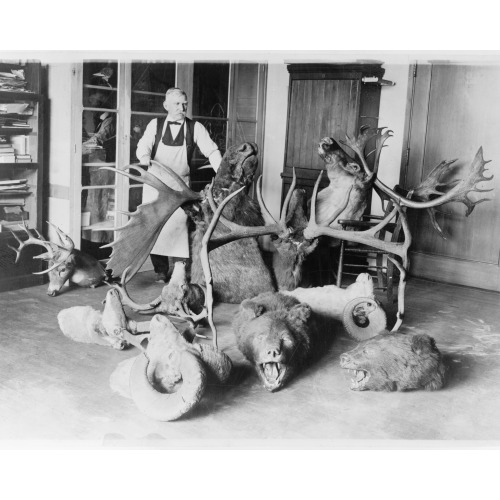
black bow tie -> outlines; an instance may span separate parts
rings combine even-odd
[[[166,122],[170,125],[179,125],[180,127],[181,123],[180,122],[172,121],[171,121]]]

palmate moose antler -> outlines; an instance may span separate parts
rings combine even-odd
[[[150,185],[158,191],[158,198],[152,202],[141,204],[129,219],[126,225],[113,230],[122,232],[116,240],[101,248],[112,247],[113,249],[107,268],[112,270],[114,276],[121,276],[128,267],[128,281],[134,276],[148,257],[165,223],[178,208],[188,201],[195,201],[203,199],[201,194],[191,190],[177,174],[170,169],[153,160],[151,161],[165,170],[178,184],[179,190],[172,189],[156,177],[139,166],[135,165],[130,165],[121,170],[110,167],[100,167],[109,170],[119,173],[139,182]],[[130,169],[136,170],[140,175],[135,175],[129,172]],[[130,212],[119,212],[131,216]]]

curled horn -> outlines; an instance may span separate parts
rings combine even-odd
[[[140,354],[132,366],[130,377],[130,387],[132,398],[140,411],[152,418],[161,421],[171,421],[179,418],[199,402],[204,392],[206,384],[206,373],[203,365],[198,357],[184,350],[180,355],[180,368],[184,382],[180,390],[172,393],[160,392],[155,389],[148,378],[148,371],[154,371],[154,367],[150,367],[150,361],[145,353]]]

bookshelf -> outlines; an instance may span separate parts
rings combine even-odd
[[[18,247],[18,243],[12,234],[11,229],[22,241],[28,237],[18,225],[19,220],[25,220],[27,226],[42,233],[43,173],[43,140],[44,98],[42,90],[42,70],[41,63],[36,61],[10,61],[0,60],[0,291],[10,290],[43,283],[45,279],[43,275],[33,275],[43,269],[42,261],[32,257],[45,251],[42,247],[32,246],[24,248],[20,261],[15,265],[15,254],[8,246]]]

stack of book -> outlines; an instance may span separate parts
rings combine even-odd
[[[21,154],[16,154],[16,163],[28,163],[32,162],[32,159],[30,154],[25,154],[19,155]]]
[[[15,180],[0,180],[0,207],[9,206],[25,206],[25,197],[31,194],[30,188],[27,184],[27,179],[19,179]]]
[[[32,128],[28,121],[12,117],[13,116],[4,116],[0,115],[0,133],[23,133],[23,131],[31,131]]]
[[[20,135],[12,136],[10,140],[5,136],[0,136],[0,163],[28,163],[32,162],[32,158],[28,151],[27,140],[28,142],[28,136]]]
[[[8,139],[4,136],[0,136],[0,163],[14,163],[16,160],[15,154],[15,150],[13,146]]]
[[[27,83],[25,77],[24,70],[20,69],[13,69],[9,72],[0,72],[0,90],[8,91],[12,91],[25,92]]]

